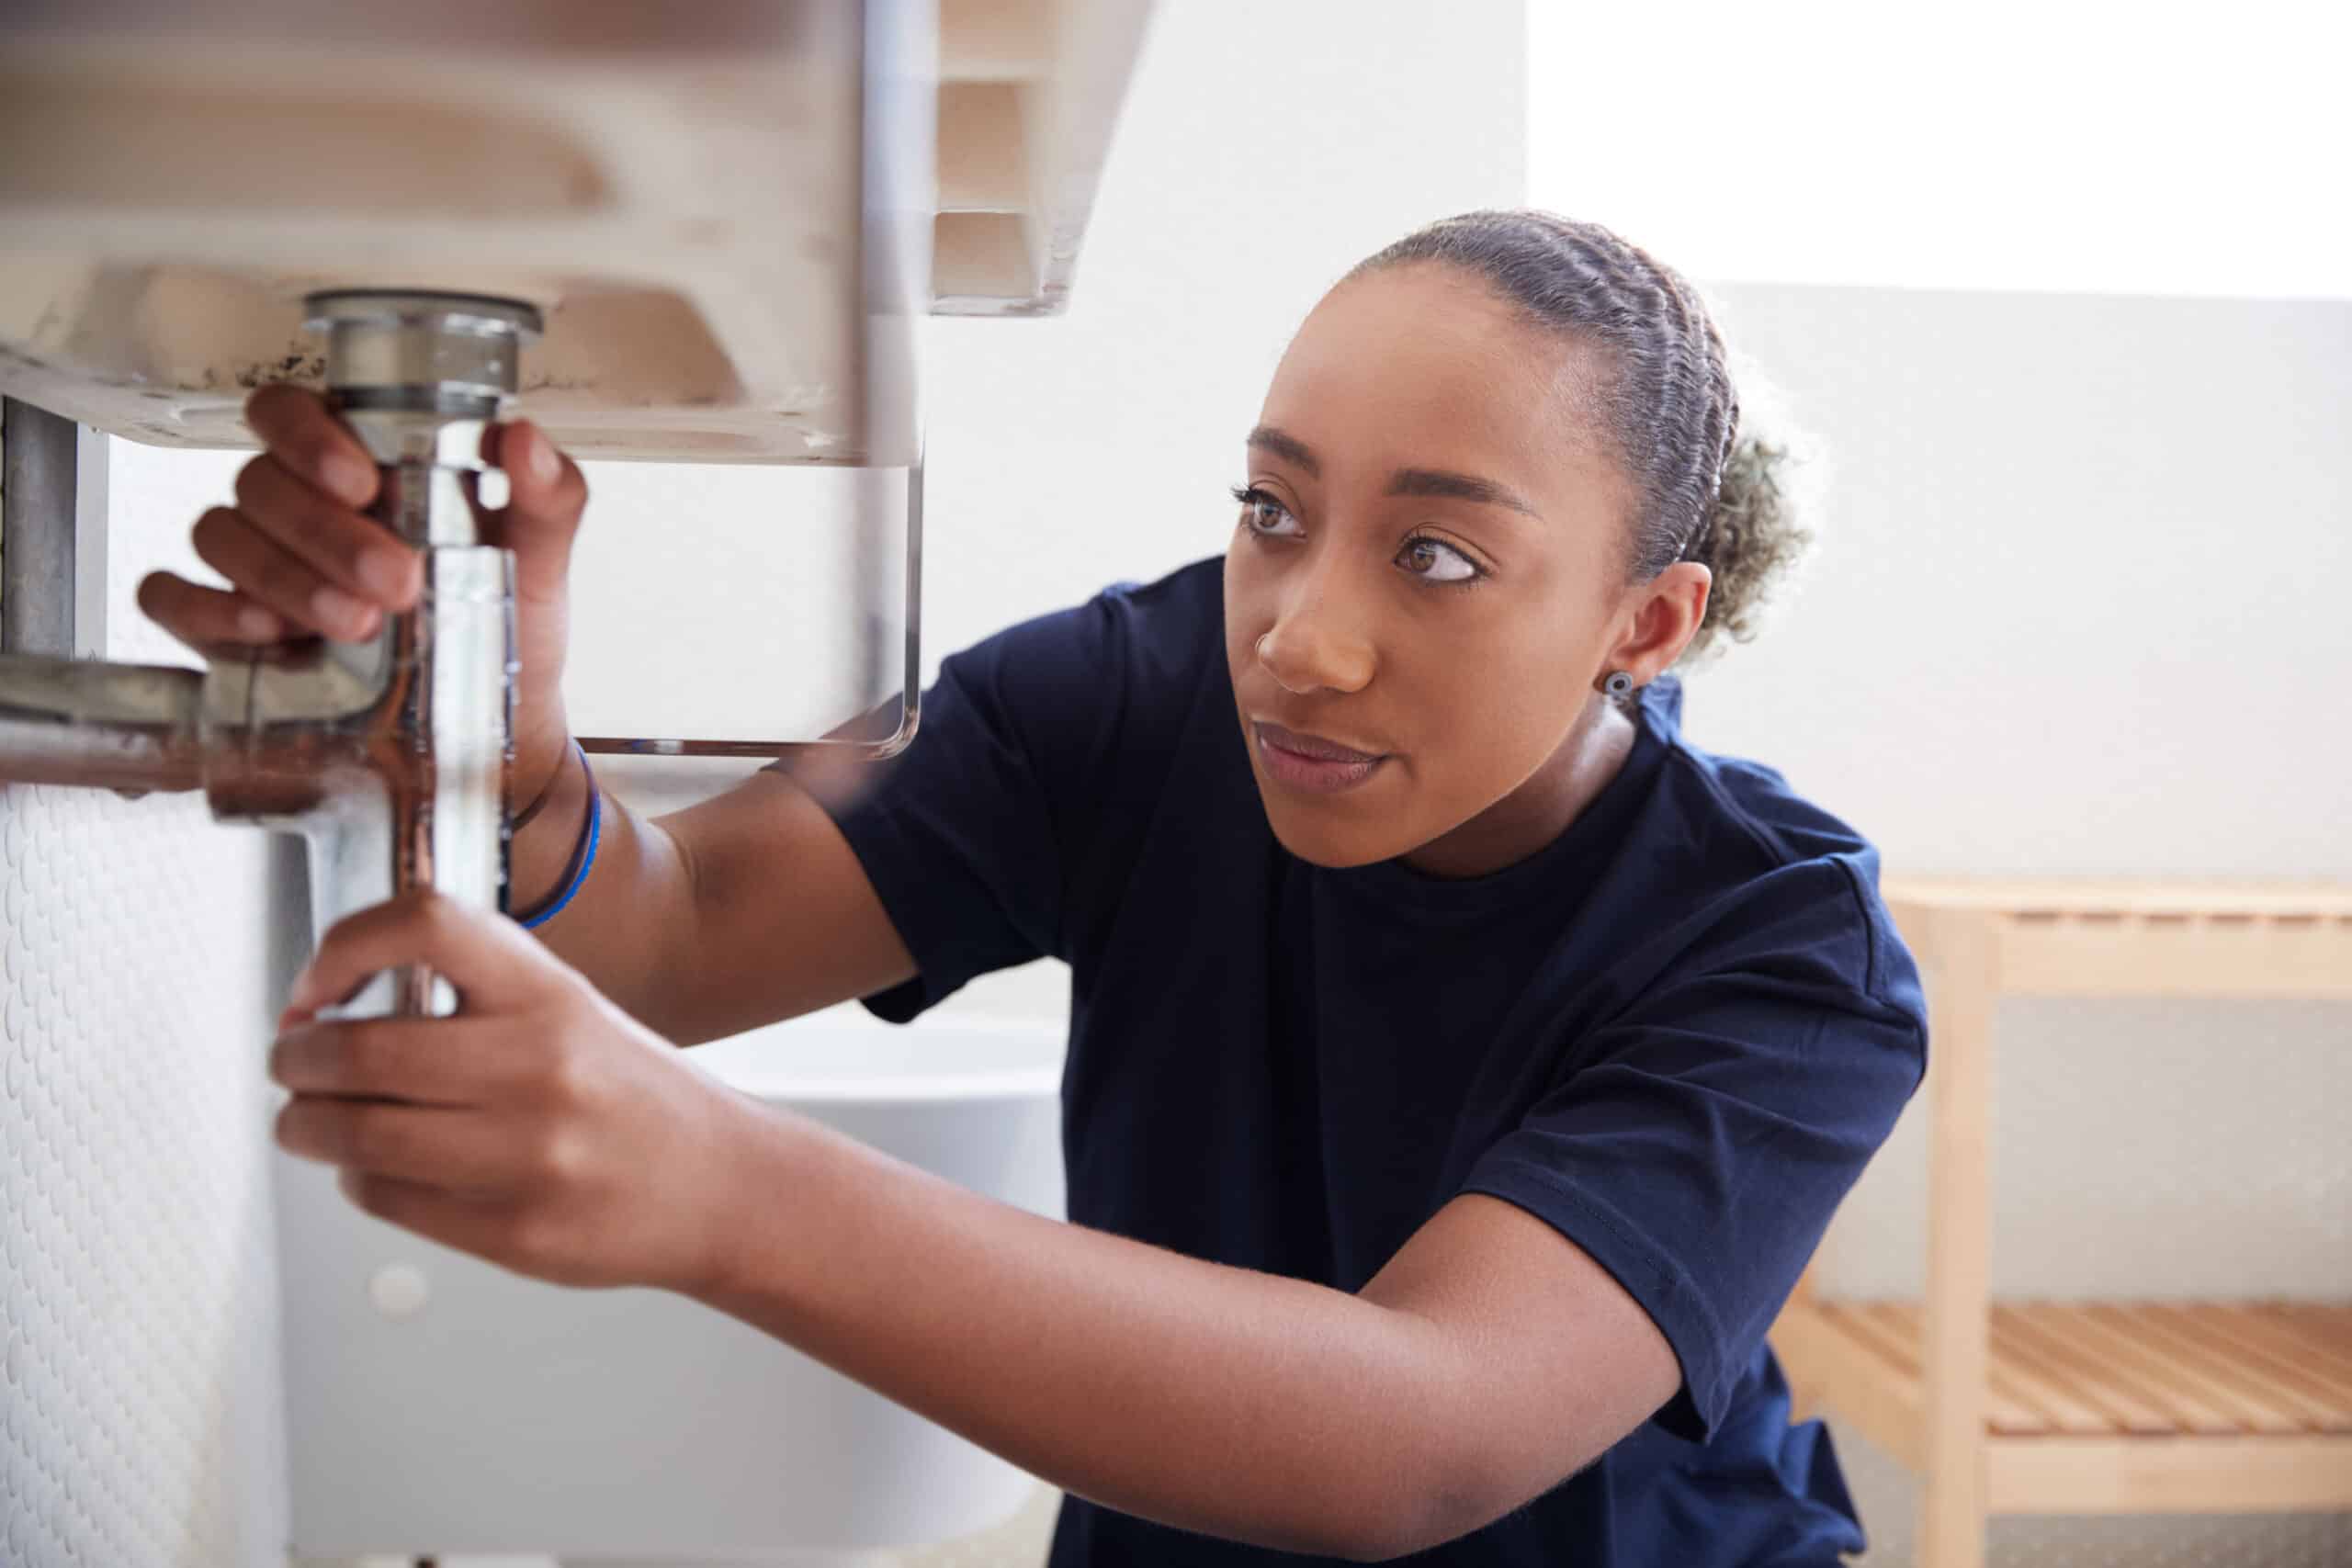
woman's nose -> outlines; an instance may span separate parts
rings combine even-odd
[[[1327,598],[1319,598],[1283,615],[1258,643],[1258,659],[1285,690],[1299,694],[1319,691],[1347,694],[1362,690],[1371,681],[1377,662],[1373,645],[1354,617]]]

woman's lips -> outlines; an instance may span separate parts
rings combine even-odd
[[[1315,793],[1335,793],[1363,783],[1386,759],[1386,755],[1363,752],[1320,738],[1298,734],[1269,722],[1253,721],[1257,748],[1267,772],[1279,782]]]

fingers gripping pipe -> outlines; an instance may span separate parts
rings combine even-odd
[[[326,397],[379,464],[380,487],[368,513],[424,555],[424,591],[413,609],[386,617],[378,636],[363,642],[307,645],[216,662],[209,671],[15,656],[0,657],[0,780],[143,791],[203,788],[216,818],[301,833],[309,841],[313,919],[318,932],[355,911],[426,886],[481,908],[503,908],[507,869],[506,790],[516,668],[512,554],[481,543],[475,489],[484,433],[516,390],[520,349],[542,330],[537,311],[517,301],[424,291],[342,290],[308,297],[306,328],[326,334]],[[441,1015],[456,1010],[448,983],[418,968],[379,974],[337,1016]]]

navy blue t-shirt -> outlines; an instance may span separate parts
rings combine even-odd
[[[1764,766],[1702,752],[1679,737],[1679,682],[1662,678],[1642,694],[1636,741],[1621,772],[1553,843],[1496,874],[1446,881],[1394,861],[1335,871],[1295,858],[1273,838],[1255,784],[1224,658],[1221,559],[1018,626],[944,660],[912,746],[836,818],[921,972],[865,1003],[880,1018],[903,1022],[982,973],[1052,955],[1074,974],[1062,1127],[1072,1221],[1187,1254],[1357,1292],[1446,1201],[1486,1192],[1533,1213],[1601,1263],[1649,1313],[1678,1355],[1685,1382],[1668,1404],[1600,1460],[1520,1510],[1412,1561],[1498,1568],[1828,1568],[1864,1542],[1825,1428],[1790,1423],[1786,1385],[1764,1337],[1828,1222],[1923,1076],[1924,1013],[1919,977],[1876,892],[1877,852]],[[1058,1518],[1052,1566],[1266,1564],[1301,1558],[1178,1530],[1070,1497]]]

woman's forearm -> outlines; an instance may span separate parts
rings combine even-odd
[[[978,1196],[803,1120],[746,1102],[735,1184],[718,1200],[733,1209],[740,1242],[702,1299],[1071,1493],[1125,1512],[1204,1533],[1293,1551],[1378,1557],[1425,1544],[1446,1499],[1432,1494],[1433,1479],[1452,1472],[1442,1449],[1463,1415],[1449,1406],[1451,1348],[1430,1322],[1322,1286],[1212,1263],[1042,1217]]]

